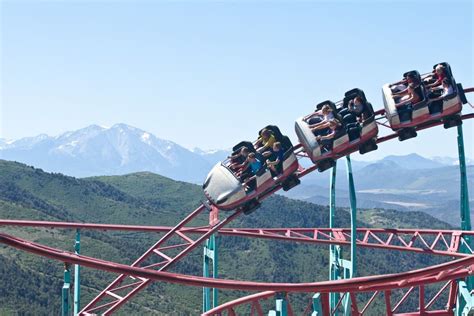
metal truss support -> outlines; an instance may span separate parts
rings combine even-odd
[[[241,210],[236,211],[228,217],[221,220],[217,220],[214,224],[203,232],[199,233],[197,238],[192,238],[188,235],[190,230],[185,226],[189,223],[206,209],[209,209],[205,205],[201,205],[170,230],[167,231],[162,237],[130,266],[136,268],[148,269],[156,271],[165,271],[198,246],[204,242],[224,226],[240,215]],[[80,311],[79,315],[100,314],[105,315],[109,315],[116,310],[140,291],[151,283],[152,279],[140,277],[136,277],[125,273],[120,275],[97,296]]]
[[[64,316],[69,316],[70,314],[70,287],[71,283],[70,264],[68,263],[64,263],[64,284],[62,288],[62,308],[61,315]]]
[[[469,197],[466,166],[465,158],[464,145],[462,125],[457,126],[458,136],[457,135],[458,146],[459,162],[461,181],[460,180],[461,188],[460,197],[461,199],[460,204],[461,218],[461,229],[469,231],[472,230],[471,225],[470,214]]]
[[[279,292],[275,294],[276,303],[275,310],[270,310],[268,314],[268,316],[288,316],[288,308],[286,296],[286,293]]]
[[[356,245],[356,239],[357,229],[356,224],[357,208],[356,195],[352,171],[350,156],[346,156],[346,171],[348,180],[351,218],[351,260],[346,260],[342,259],[342,247],[335,245],[330,245],[330,280],[346,279],[354,277],[356,274],[356,256],[357,252]],[[351,315],[351,309],[350,296],[345,293],[330,293],[329,300],[329,306],[334,315],[339,315],[338,310],[342,308],[342,315]],[[336,172],[337,164],[332,169],[330,180],[330,202],[329,209],[330,213],[329,218],[329,224],[330,228],[335,228],[336,190]]]
[[[457,137],[460,174],[460,206],[461,228],[463,230],[468,231],[472,230],[471,223],[470,214],[469,197],[465,156],[462,124],[457,127]],[[468,277],[464,280],[460,280],[458,283],[458,291],[457,302],[455,312],[456,316],[466,315],[470,315],[474,313],[474,295],[471,293],[474,288],[474,277]],[[464,242],[460,243],[459,251],[462,253],[472,253],[473,248],[472,243],[471,236],[464,236]]]
[[[330,310],[329,303],[329,295],[326,293],[317,293],[313,295],[312,303],[313,311],[311,315],[312,316],[322,316],[329,315],[330,313],[329,308]]]
[[[217,232],[209,237],[205,242],[203,252],[203,276],[217,278],[218,276],[218,246],[219,240]],[[215,288],[203,288],[203,312],[209,311],[210,309],[215,308],[218,304],[218,290]],[[219,221],[219,209],[216,207],[210,207],[209,220],[209,226],[215,226]]]
[[[357,224],[356,226],[357,216],[357,207],[355,187],[353,177],[350,157],[349,154],[346,158],[346,168],[349,187],[349,191],[351,216],[351,274],[350,279],[356,276],[357,267],[356,263],[356,259],[357,253],[356,248]]]
[[[217,278],[218,276],[218,237],[216,233],[206,240],[204,247],[203,258],[203,276]],[[216,288],[208,288],[204,287],[203,290],[203,312],[206,312],[218,305],[218,292]]]
[[[78,315],[80,311],[80,266],[76,264],[74,267],[74,315]],[[77,229],[76,231],[75,250],[75,254],[79,255],[80,253],[80,229]]]
[[[342,258],[342,250],[341,246],[337,245],[330,245],[329,254],[329,280],[336,280],[340,279],[340,273],[339,264]],[[337,161],[331,171],[330,180],[330,189],[329,212],[329,228],[335,228],[335,220],[336,198],[336,183],[337,165]],[[339,293],[330,293],[329,298],[329,303],[331,310],[335,307],[339,299]],[[331,232],[331,237],[333,237],[332,234]]]

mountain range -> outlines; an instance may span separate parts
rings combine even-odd
[[[364,208],[376,208],[395,209],[403,211],[414,210],[422,211],[447,222],[455,226],[459,226],[460,220],[459,202],[460,198],[460,174],[459,167],[454,165],[445,165],[413,154],[406,156],[396,157],[390,156],[380,161],[363,165],[357,165],[353,170],[353,174],[357,196],[357,206]],[[318,204],[327,205],[329,198],[329,172],[323,173],[317,173],[313,172],[305,177],[300,185],[283,194],[288,197]],[[336,204],[345,207],[350,206],[348,184],[345,168],[345,163],[339,163],[337,168],[336,185]],[[470,165],[467,169],[468,187],[470,192],[474,192],[474,166]],[[474,201],[471,194],[470,205],[474,212]]]
[[[117,124],[109,128],[93,125],[56,136],[40,135],[12,141],[0,139],[0,158],[22,162],[51,172],[55,172],[77,177],[84,177],[104,175],[120,175],[135,172],[150,171],[177,180],[200,184],[215,163],[224,159],[229,154],[229,150],[204,150],[196,148],[190,150],[168,140],[161,139],[150,133],[125,124]],[[377,161],[352,161],[359,206],[403,210],[421,210],[450,223],[456,226],[459,222],[459,172],[456,158],[442,157],[426,158],[416,154],[399,156],[391,155]],[[328,204],[328,184],[329,172],[322,173],[314,172],[305,176],[301,185],[284,194],[289,197],[323,205]],[[338,162],[337,193],[337,201],[340,206],[349,206],[344,158]],[[469,187],[473,193],[473,166],[468,166]],[[466,162],[472,165],[472,160]]]
[[[109,128],[93,125],[74,131],[67,132],[57,136],[49,136],[45,134],[13,140],[0,139],[0,159],[11,160],[25,163],[52,172],[57,172],[76,177],[84,177],[102,175],[119,175],[133,172],[146,171],[154,172],[178,180],[200,183],[214,164],[226,158],[229,153],[230,149],[206,150],[195,148],[190,150],[171,141],[162,139],[148,132],[126,124],[120,123]],[[415,154],[401,156],[387,156],[378,163],[395,163],[406,169],[413,170],[437,168],[457,164],[457,159],[446,157],[425,158]],[[367,161],[353,161],[353,167],[355,171],[374,163]],[[472,160],[468,160],[468,164],[472,164]]]
[[[54,137],[43,134],[35,137],[24,138],[14,141],[7,141],[0,138],[0,158],[27,163],[51,172],[57,172],[78,177],[84,177],[98,175],[117,175],[140,171],[151,171],[178,180],[200,183],[214,164],[227,154],[222,151],[206,152],[198,149],[193,152],[171,141],[161,139],[143,130],[124,124],[117,124],[109,128],[93,125],[76,131],[68,132]]]

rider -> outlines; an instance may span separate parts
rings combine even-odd
[[[280,142],[275,142],[273,145],[272,151],[270,152],[264,153],[268,156],[269,156],[266,162],[267,165],[270,170],[273,177],[277,176],[283,173],[283,169],[284,151]]]
[[[333,143],[333,139],[338,133],[341,129],[341,125],[336,119],[329,121],[329,124],[328,129],[325,130],[325,134],[323,135],[317,135],[316,138],[321,147],[321,153],[326,152],[332,150]]]
[[[275,136],[273,134],[270,130],[266,129],[262,129],[261,135],[258,139],[255,145],[257,152],[262,153],[271,149],[276,140]]]

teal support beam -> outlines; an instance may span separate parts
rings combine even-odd
[[[461,230],[472,230],[471,223],[470,214],[469,197],[467,175],[464,147],[463,132],[462,125],[457,126],[458,136],[457,135],[458,144],[459,164],[460,170],[460,183],[461,187],[460,198],[461,226]]]
[[[206,242],[204,247],[203,260],[203,276],[217,278],[218,276],[218,237],[214,233]],[[203,312],[206,312],[218,305],[218,290],[215,288],[203,288]]]
[[[352,260],[349,260],[341,259],[341,264],[343,273],[342,278],[343,279],[350,279],[352,275]],[[341,295],[345,295],[342,302],[343,310],[343,315],[346,316],[350,316],[351,314],[351,301],[349,293],[341,293]]]
[[[215,235],[213,235],[213,256],[212,260],[213,266],[213,276],[214,278],[218,278],[218,244],[219,238]],[[218,306],[218,291],[217,287],[212,289],[213,297],[211,307],[214,308]]]
[[[80,311],[80,266],[76,264],[74,268],[74,315],[78,315]],[[80,229],[77,229],[76,231],[75,250],[75,254],[80,254]]]
[[[357,206],[355,186],[354,183],[350,157],[349,154],[346,158],[346,168],[349,190],[351,225],[351,260],[346,260],[342,259],[342,249],[340,246],[332,245],[330,247],[330,280],[347,279],[354,277],[356,275],[357,267],[357,250],[356,246],[357,234]],[[335,228],[335,221],[336,217],[335,213],[336,207],[336,166],[333,166],[330,178],[330,201],[329,209],[330,213],[329,218],[329,224],[330,228]],[[351,314],[350,302],[350,298],[347,294],[343,300],[343,304],[339,307],[339,311],[332,313],[335,315],[340,315],[342,310],[342,315],[347,316]],[[334,311],[335,308],[340,298],[345,293],[330,293],[329,298],[329,304],[330,310]],[[313,315],[318,315],[317,310],[313,308]],[[313,297],[313,305],[319,306]]]
[[[337,161],[331,171],[330,178],[330,186],[329,215],[329,228],[335,228],[335,221],[336,199],[336,183],[337,165]],[[329,250],[330,250],[329,261],[329,280],[337,280],[340,278],[340,274],[339,263],[341,259],[341,247],[337,245],[330,245]],[[334,309],[339,299],[339,293],[330,293],[329,298],[329,305],[331,309]]]
[[[286,297],[286,293],[279,293],[281,292],[275,294],[276,303],[275,310],[270,310],[268,314],[268,316],[288,316],[288,309]]]
[[[330,194],[329,209],[330,213],[329,218],[329,224],[330,228],[334,228],[335,224],[335,217],[336,199],[335,201],[336,195],[336,178],[337,162],[331,170],[330,181]]]
[[[349,279],[356,275],[357,267],[357,250],[356,246],[357,234],[357,207],[356,194],[352,171],[351,160],[349,154],[346,158],[346,167],[349,190],[351,225],[351,260],[346,260],[342,259],[342,247],[335,245],[329,245],[329,280]],[[337,164],[335,164],[331,171],[330,177],[329,208],[329,228],[335,228],[336,194],[336,184]],[[345,316],[351,315],[350,298],[347,294],[344,297],[342,307],[338,307],[338,312],[334,310],[341,297],[345,293],[329,293],[329,306],[326,305],[332,315],[340,315],[342,310],[342,314]],[[320,293],[316,293],[313,297],[313,311],[312,316],[321,315],[322,311],[321,298]]]
[[[203,288],[203,296],[202,307],[203,313],[209,311],[210,309],[210,303],[211,299],[210,294],[210,288],[204,287]],[[208,278],[210,274],[209,271],[209,258],[206,253],[207,251],[206,245],[204,248],[203,261],[203,277],[204,277]]]
[[[467,283],[461,280],[458,283],[458,294],[456,308],[455,312],[456,311],[455,315],[460,316],[464,316],[473,315],[474,311],[474,298],[470,291]]]
[[[312,316],[322,316],[323,314],[323,309],[321,299],[321,293],[317,293],[313,295],[313,311],[311,315]]]
[[[357,223],[356,225],[357,217],[357,207],[355,187],[353,178],[351,162],[350,156],[349,154],[346,158],[347,177],[348,177],[350,203],[351,217],[351,274],[350,279],[356,276],[357,267],[356,262],[357,262],[356,258],[357,254],[356,250],[357,230]]]
[[[317,293],[313,295],[313,311],[311,315],[312,316],[322,316],[331,315],[331,313],[329,309],[329,297],[328,293]]]
[[[470,215],[469,195],[468,188],[467,174],[465,158],[463,133],[462,124],[457,127],[457,136],[458,150],[460,174],[460,207],[461,229],[469,231],[472,230]],[[460,280],[458,283],[458,291],[457,302],[455,312],[455,316],[471,315],[474,311],[474,297],[471,293],[474,288],[474,277],[468,277],[464,280]],[[472,241],[470,236],[462,236],[465,242],[461,243],[459,251],[463,253],[470,253],[469,247],[472,249]]]
[[[61,315],[64,316],[69,316],[70,314],[70,287],[71,283],[70,264],[65,262],[64,267],[64,284],[62,290],[62,311]]]

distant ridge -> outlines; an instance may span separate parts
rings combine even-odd
[[[143,130],[122,123],[114,125],[109,128],[93,125],[74,131],[67,132],[54,137],[43,134],[33,137],[24,138],[14,141],[0,140],[0,159],[13,160],[29,164],[51,172],[58,172],[77,177],[83,177],[99,175],[117,175],[141,171],[149,171],[179,180],[191,182],[201,182],[204,178],[211,166],[207,159],[171,141],[161,139]]]
[[[426,158],[414,153],[400,156],[394,155],[390,155],[381,160],[386,161],[394,162],[402,167],[406,169],[425,169],[438,168],[447,165],[440,162]]]
[[[171,141],[162,139],[148,132],[126,124],[121,123],[108,127],[93,125],[74,131],[66,132],[57,136],[49,136],[45,134],[14,140],[0,139],[0,159],[19,161],[52,172],[57,172],[77,177],[83,177],[103,175],[120,175],[134,172],[147,171],[157,173],[173,179],[195,183],[201,183],[210,169],[217,163],[223,160],[228,156],[230,149],[203,150],[199,148],[187,149]],[[372,165],[375,163],[384,170],[390,169],[395,170],[400,168],[410,170],[430,169],[454,165],[458,162],[456,158],[444,157],[426,158],[416,154],[407,155],[392,155],[376,162],[364,161],[353,161],[353,170],[374,173],[378,167]],[[323,177],[327,180],[327,176],[314,173],[305,178],[305,183],[311,183],[313,178]],[[345,168],[343,164],[338,164],[338,168]],[[473,163],[468,159],[468,164]]]

